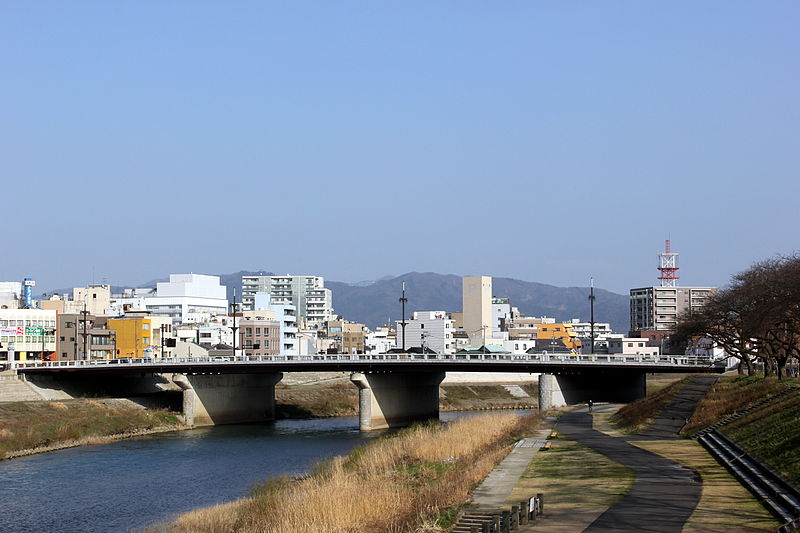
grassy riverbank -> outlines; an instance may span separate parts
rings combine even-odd
[[[313,473],[301,479],[276,478],[254,488],[250,497],[229,503],[186,513],[170,524],[156,528],[152,531],[206,533],[229,532],[289,533],[298,532],[399,532],[424,530],[439,531],[450,524],[458,508],[466,501],[473,486],[487,475],[499,460],[507,454],[512,443],[538,424],[542,415],[517,416],[512,414],[489,414],[464,419],[448,424],[430,424],[414,426],[356,449],[348,455],[319,463]]]
[[[800,485],[800,462],[797,451],[800,445],[800,392],[793,391],[771,401],[719,429],[750,453],[780,472],[794,483]],[[688,435],[744,410],[791,387],[800,385],[800,379],[779,380],[757,376],[722,377],[701,401],[682,433]]]
[[[649,390],[647,396],[623,406],[611,418],[611,422],[624,432],[628,434],[637,434],[645,430],[684,385],[688,377],[659,387],[653,391]]]
[[[303,418],[349,416],[358,416],[358,390],[349,380],[314,384],[276,385],[276,417],[281,418]],[[483,383],[479,384],[445,384],[440,387],[440,411],[463,411],[489,409],[524,409],[535,408],[538,404],[538,387],[536,383],[520,383],[512,386],[517,394],[526,394],[527,397],[514,396],[503,384]]]
[[[176,414],[159,410],[147,410],[127,405],[124,401],[71,400],[67,401],[16,402],[0,404],[0,459],[66,447],[103,442],[130,435],[151,432],[156,429],[178,429],[182,426]]]

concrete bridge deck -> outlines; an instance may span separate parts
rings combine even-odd
[[[585,402],[589,400],[624,403],[646,395],[645,373],[700,373],[721,372],[725,368],[713,361],[683,356],[667,356],[576,354],[541,353],[509,354],[483,353],[475,354],[326,354],[303,356],[246,356],[156,359],[128,359],[40,362],[13,362],[13,367],[22,377],[50,390],[71,391],[75,394],[92,396],[111,395],[155,394],[167,388],[182,392],[183,411],[188,424],[205,425],[271,420],[274,416],[274,388],[286,372],[351,372],[351,381],[359,388],[359,417],[362,430],[406,425],[414,421],[439,416],[439,385],[448,371],[529,373],[539,375],[539,405],[542,409]]]
[[[79,371],[83,372],[94,371],[119,373],[134,372],[226,373],[348,371],[442,371],[559,373],[564,372],[608,369],[679,373],[723,372],[724,366],[706,358],[675,355],[654,356],[611,354],[559,354],[543,352],[534,354],[327,354],[300,356],[285,355],[155,359],[143,358],[43,362],[39,361],[19,361],[10,363],[19,373],[33,374],[38,373],[48,374]]]

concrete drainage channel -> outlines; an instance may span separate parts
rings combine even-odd
[[[723,435],[716,430],[704,431],[697,440],[752,493],[758,498],[762,500],[769,510],[786,523],[777,530],[782,533],[787,533],[800,529],[800,492],[794,487],[764,465],[752,457]]]
[[[535,522],[543,513],[543,494],[540,493],[526,501],[521,501],[517,506],[512,506],[510,510],[469,509],[464,512],[450,531],[452,533],[504,533],[517,530],[523,525]]]

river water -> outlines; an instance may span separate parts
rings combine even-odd
[[[305,420],[284,420],[266,424],[222,426],[150,435],[103,445],[74,448],[0,462],[0,533],[21,533],[124,532],[167,521],[170,516],[195,508],[233,500],[247,494],[249,487],[272,476],[304,474],[318,459],[347,453],[356,446],[381,435],[383,432],[359,432],[357,417]],[[442,413],[442,420],[451,420],[471,413]]]

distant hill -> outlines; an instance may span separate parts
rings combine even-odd
[[[462,280],[461,276],[411,272],[391,279],[382,279],[369,285],[354,285],[326,280],[326,286],[332,290],[334,311],[347,319],[363,323],[372,328],[382,324],[400,319],[401,312],[399,300],[402,281],[406,281],[407,317],[414,311],[430,310],[460,311],[462,307]],[[561,287],[509,278],[493,277],[493,296],[510,298],[512,305],[528,316],[550,316],[562,321],[574,318],[589,321],[588,287]],[[610,323],[615,332],[627,333],[629,326],[629,307],[628,296],[596,288],[595,321]]]
[[[385,277],[373,282],[361,282],[354,284],[326,280],[325,285],[332,290],[334,312],[349,320],[362,323],[372,328],[399,320],[401,313],[399,300],[402,281],[406,281],[408,303],[406,307],[408,318],[414,311],[429,310],[462,311],[462,280],[461,276],[411,272],[397,277]],[[561,287],[509,278],[493,277],[493,296],[510,298],[512,305],[528,316],[547,316],[562,320],[577,318],[589,321],[588,287]],[[610,323],[615,332],[627,333],[629,326],[629,309],[628,296],[596,288],[595,321]],[[247,275],[273,275],[267,270],[243,271],[218,275],[222,284],[226,286],[229,302],[233,297],[233,289],[237,288],[237,301],[241,301],[241,277]],[[141,287],[153,287],[164,278],[137,285]],[[122,292],[123,286],[113,286],[112,292]],[[71,288],[47,292],[71,293]]]

